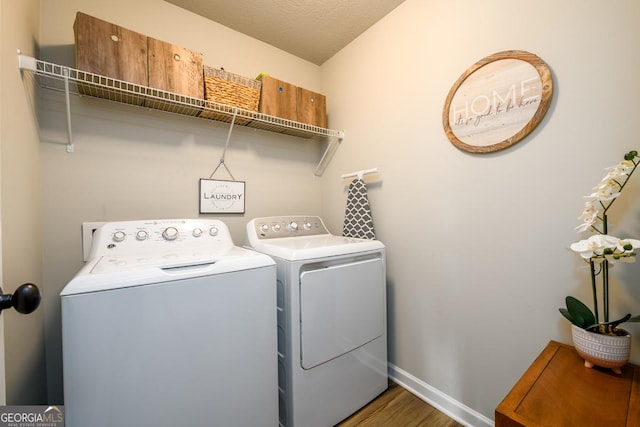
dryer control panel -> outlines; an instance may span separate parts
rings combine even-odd
[[[277,216],[275,217],[266,217],[254,219],[248,223],[247,228],[248,235],[259,240],[264,239],[303,236],[323,235],[329,233],[320,217],[314,216]]]

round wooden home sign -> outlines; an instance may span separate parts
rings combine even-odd
[[[448,94],[444,107],[442,116],[445,133],[451,142],[461,150],[476,153],[490,153],[510,147],[525,137],[540,123],[548,109],[552,98],[553,84],[550,71],[544,62],[536,55],[523,51],[514,50],[496,53],[481,60],[468,69],[455,83]]]

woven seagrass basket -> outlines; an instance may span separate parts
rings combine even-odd
[[[204,66],[204,70],[205,100],[231,107],[229,108],[224,107],[221,109],[227,110],[232,114],[234,107],[246,110],[257,112],[260,98],[261,88],[261,81],[245,77],[222,70]],[[206,109],[199,114],[202,117],[226,121],[231,121],[230,114],[223,114]],[[219,107],[211,105],[208,101],[205,105],[210,108],[219,109]]]

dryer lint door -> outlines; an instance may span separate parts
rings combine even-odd
[[[303,369],[310,369],[353,350],[383,335],[386,327],[386,305],[384,268],[382,258],[371,259],[304,271],[300,274],[301,364]]]

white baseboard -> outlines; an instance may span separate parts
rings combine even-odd
[[[469,427],[495,427],[494,421],[461,403],[398,367],[389,362],[388,369],[390,379],[420,398],[459,423]]]

